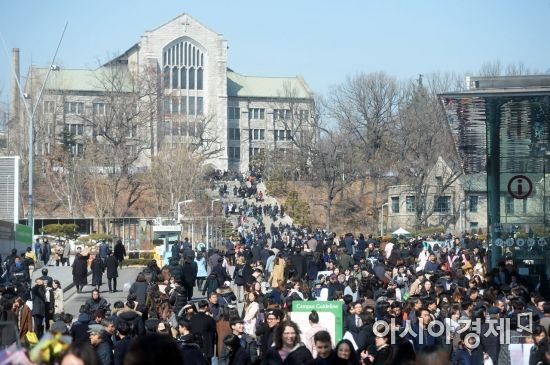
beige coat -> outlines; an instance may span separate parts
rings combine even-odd
[[[279,259],[279,263],[273,266],[273,269],[271,275],[270,281],[271,287],[277,287],[278,285],[278,281],[283,281],[284,283],[284,271],[286,263],[285,263],[284,259],[280,258]]]
[[[63,290],[60,288],[58,288],[53,291],[54,295],[54,312],[55,314],[59,314],[64,313],[64,301]]]

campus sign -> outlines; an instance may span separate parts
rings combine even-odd
[[[319,314],[319,324],[325,327],[330,334],[334,344],[338,342],[342,337],[343,318],[342,301],[292,301],[292,310],[290,314],[292,321],[296,322],[301,331],[303,336],[305,336],[311,328],[309,321],[309,314],[314,310]]]

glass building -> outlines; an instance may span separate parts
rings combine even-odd
[[[487,172],[488,216],[488,240],[490,247],[490,266],[495,267],[505,257],[512,257],[523,275],[536,276],[545,270],[550,275],[550,104],[550,76],[513,76],[509,77],[468,77],[465,91],[440,95],[458,151],[462,158],[465,174]]]

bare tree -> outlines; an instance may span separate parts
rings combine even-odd
[[[421,85],[410,85],[407,99],[392,129],[394,143],[392,153],[398,175],[399,182],[410,186],[409,194],[414,197],[415,227],[420,228],[427,224],[428,220],[438,208],[437,203],[439,198],[445,196],[446,192],[456,181],[462,173],[454,145],[448,128],[445,123],[445,115],[435,95],[429,95],[428,91]]]
[[[154,73],[154,70],[145,70],[139,76],[123,66],[113,65],[101,68],[95,81],[101,92],[94,102],[91,112],[80,114],[81,121],[92,129],[92,135],[87,142],[84,154],[86,167],[90,173],[97,176],[92,182],[92,188],[96,213],[99,217],[124,215],[140,198],[146,187],[140,174],[145,170],[145,160],[151,147],[150,132],[151,115],[156,115],[158,96],[158,88],[156,82],[150,83],[150,78],[144,77],[148,72]]]
[[[206,188],[206,181],[204,178],[206,174],[204,163],[206,156],[197,154],[189,144],[182,144],[175,148],[163,150],[156,156],[152,160],[151,167],[147,174],[147,179],[155,198],[157,206],[157,213],[164,213],[171,210],[177,210],[177,202],[189,199],[194,199],[197,192]]]

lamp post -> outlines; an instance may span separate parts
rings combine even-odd
[[[387,202],[382,204],[380,214],[380,235],[382,238],[384,230],[383,225],[383,214],[384,206],[388,206],[388,204]]]
[[[207,214],[206,219],[206,250],[208,253],[209,247],[209,217]],[[213,206],[215,201],[219,201],[221,200],[217,198],[211,200],[211,214],[213,218]]]
[[[181,213],[181,205],[183,204],[187,204],[193,202],[193,200],[191,199],[186,199],[188,200],[181,201],[177,203],[177,223],[180,224],[183,218],[182,214]],[[191,222],[191,237],[192,241],[190,242],[194,242],[193,239],[193,226],[194,222]],[[183,229],[183,225],[181,227],[180,238],[180,240],[182,235]]]

